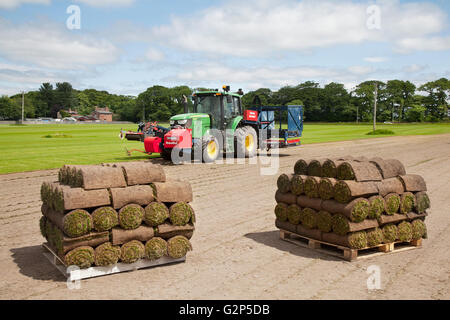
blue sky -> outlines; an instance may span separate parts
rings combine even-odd
[[[42,82],[71,82],[76,89],[95,88],[121,94],[136,95],[153,85],[159,84],[171,87],[177,85],[202,86],[218,88],[225,84],[248,91],[261,87],[277,89],[285,85],[295,85],[308,80],[319,81],[322,85],[333,81],[343,83],[349,90],[360,82],[371,79],[383,80],[398,79],[411,80],[418,85],[442,77],[450,78],[450,28],[449,24],[450,2],[445,0],[424,1],[376,0],[371,1],[341,0],[250,0],[244,1],[194,0],[190,1],[124,0],[0,0],[0,95],[38,89]],[[80,8],[80,29],[69,30],[66,23],[70,15],[66,11],[71,4]]]

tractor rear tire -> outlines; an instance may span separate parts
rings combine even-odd
[[[164,150],[161,152],[161,156],[162,156],[164,160],[172,161],[172,157],[171,156],[172,151],[171,149],[168,151]]]
[[[257,134],[254,128],[250,126],[243,126],[245,127],[240,127],[236,129],[235,134],[235,153],[236,157],[242,157],[251,158],[255,156],[257,152],[257,140],[258,142]]]
[[[202,143],[202,152],[203,162],[207,163],[211,163],[213,162],[218,158],[220,150],[219,143],[217,138],[213,136],[210,136],[210,137],[203,140]]]

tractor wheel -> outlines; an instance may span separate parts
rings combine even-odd
[[[171,158],[171,154],[172,150],[170,149],[168,150],[163,150],[161,153],[161,155],[165,161],[166,160],[170,161],[172,160]]]
[[[207,138],[202,141],[202,150],[203,162],[208,163],[214,162],[218,157],[220,150],[218,140],[216,137],[212,136],[208,138]]]
[[[238,157],[244,157],[251,158],[256,155],[257,147],[257,134],[254,128],[250,126],[246,126],[244,127],[240,127],[236,129],[235,134],[235,155]]]

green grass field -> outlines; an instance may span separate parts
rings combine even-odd
[[[0,174],[58,168],[65,164],[97,164],[103,162],[129,161],[149,158],[148,155],[136,153],[131,157],[126,156],[125,148],[131,149],[135,148],[143,150],[143,144],[139,142],[122,140],[118,138],[120,129],[136,130],[138,125],[101,125],[79,124],[77,125],[28,125],[24,126],[6,125],[0,125]],[[378,138],[382,136],[371,136],[365,135],[372,130],[372,126],[368,125],[336,124],[304,124],[302,144],[348,140]],[[420,124],[402,125],[379,125],[378,129],[388,129],[394,131],[396,135],[425,135],[450,133],[450,124]]]

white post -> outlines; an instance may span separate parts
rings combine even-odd
[[[24,91],[22,91],[22,125],[24,121]]]
[[[377,83],[375,83],[375,87],[374,102],[373,120],[373,131],[377,130],[376,129],[376,123],[377,107],[377,102],[378,88]]]

